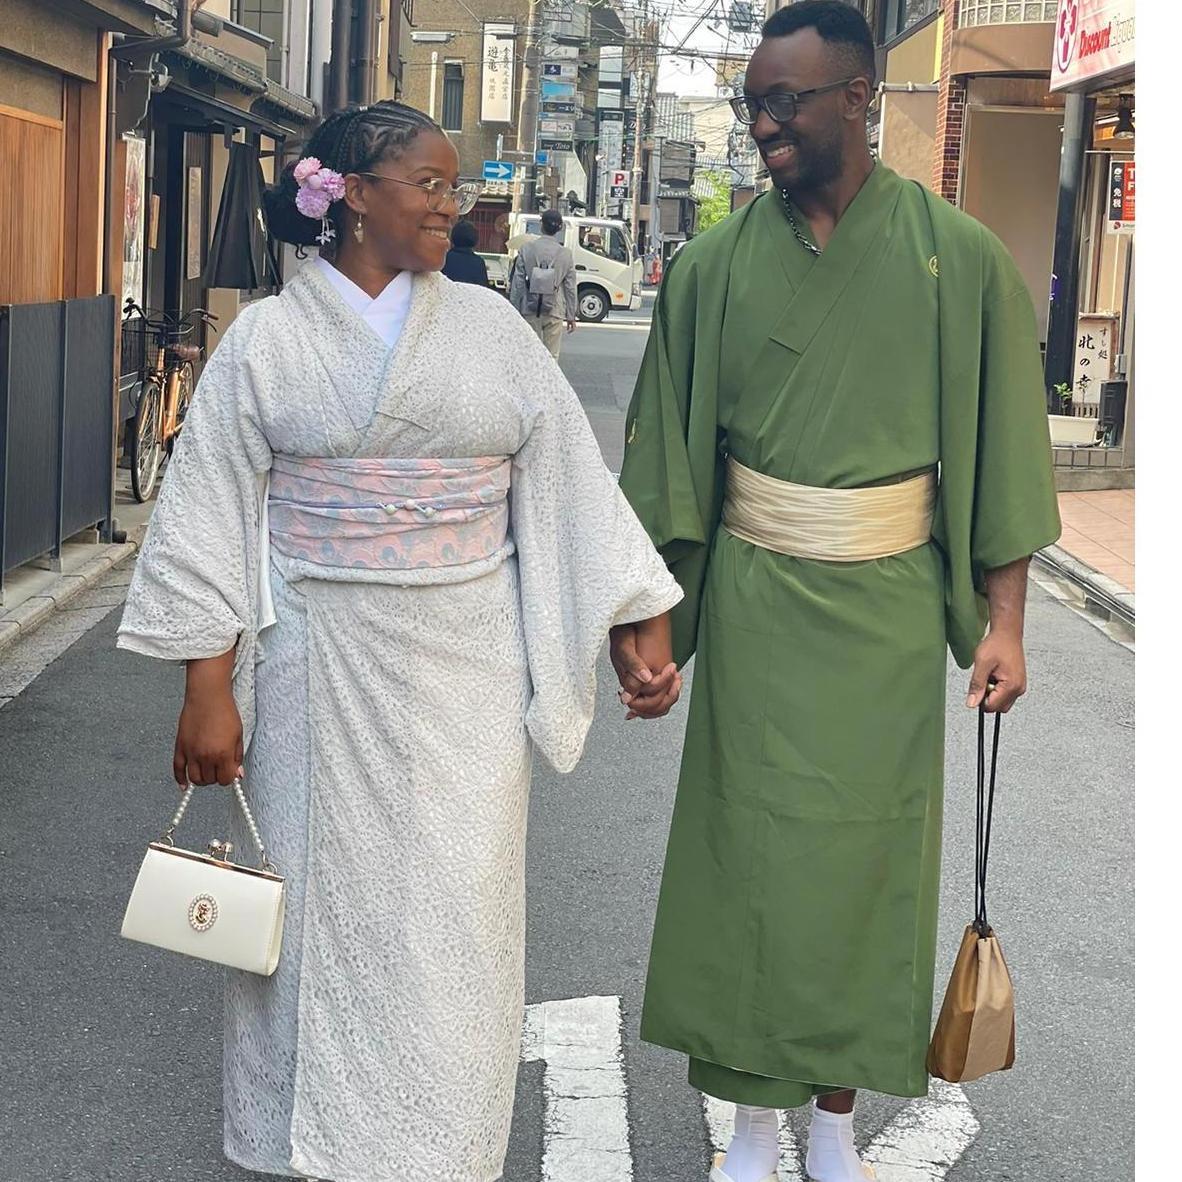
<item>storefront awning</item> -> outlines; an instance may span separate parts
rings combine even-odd
[[[167,100],[171,97],[210,124],[262,132],[276,139],[284,139],[301,133],[303,128],[316,119],[318,111],[315,103],[269,79],[259,67],[202,41],[191,40],[167,52],[167,56],[188,74],[203,75],[241,95],[251,96],[250,106],[244,107],[185,85],[178,77],[161,98]]]
[[[173,82],[165,93],[154,98],[154,110],[167,109],[170,121],[184,124],[197,131],[218,128],[230,130],[240,129],[264,134],[274,139],[283,140],[297,133],[293,129],[264,113],[244,109],[210,95],[191,89],[178,80]]]

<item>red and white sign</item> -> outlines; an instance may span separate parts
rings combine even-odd
[[[1133,233],[1135,226],[1135,163],[1131,160],[1112,160],[1109,169],[1108,216],[1108,230],[1113,233]]]
[[[613,171],[611,174],[610,185],[614,187],[627,186],[629,178],[627,171]]]
[[[1051,73],[1051,90],[1091,90],[1097,82],[1132,72],[1135,62],[1135,0],[1059,0]]]

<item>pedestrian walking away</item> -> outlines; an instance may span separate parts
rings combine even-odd
[[[442,273],[454,282],[468,283],[486,287],[490,286],[486,263],[475,251],[479,238],[477,227],[468,219],[461,219],[451,228],[451,248],[448,252]]]
[[[603,462],[585,414],[554,361],[497,293],[441,277],[453,219],[473,206],[479,191],[458,183],[458,154],[432,118],[394,101],[333,113],[265,200],[269,229],[280,241],[322,249],[278,295],[252,304],[237,317],[205,369],[135,572],[118,638],[123,648],[188,665],[172,770],[178,783],[230,783],[241,769],[259,828],[288,885],[284,947],[273,977],[230,971],[226,983],[224,1074],[225,1153],[246,1169],[339,1182],[490,1182],[501,1177],[513,1106],[524,999],[524,841],[533,746],[562,772],[578,762],[593,710],[596,660],[611,624],[660,618],[682,595]],[[677,670],[665,666],[656,678],[665,708],[677,697]],[[645,625],[652,652],[669,650],[668,633]],[[455,382],[455,357],[465,358],[465,381]]]
[[[697,653],[696,679],[652,942],[641,1037],[689,1056],[689,1081],[702,1092],[740,1105],[732,1144],[711,1175],[715,1182],[771,1182],[777,1170],[777,1109],[813,1104],[806,1173],[816,1182],[863,1182],[851,1126],[856,1088],[915,1098],[927,1094],[942,818],[946,649],[971,673],[966,705],[1005,712],[1026,689],[1023,622],[1028,556],[1059,536],[1038,341],[1027,285],[998,239],[968,216],[872,159],[865,117],[875,86],[874,38],[858,9],[837,0],[801,0],[770,17],[732,107],[754,136],[774,188],[684,246],[669,264],[629,416],[621,485],[687,595],[672,614],[675,661]],[[637,630],[615,629],[612,653],[631,712],[646,708],[646,688],[628,674]]]
[[[549,208],[541,214],[542,237],[532,237],[523,244],[513,264],[510,283],[510,300],[557,360],[560,354],[564,325],[567,332],[573,332],[577,323],[578,297],[573,253],[558,240],[564,225],[560,212]]]

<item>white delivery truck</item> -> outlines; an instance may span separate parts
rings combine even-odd
[[[643,277],[643,261],[637,257],[628,227],[623,221],[564,215],[564,225],[560,240],[572,251],[577,276],[579,320],[597,322],[606,318],[610,310],[638,310],[641,306],[641,284]],[[541,235],[540,214],[515,213],[511,215],[507,247],[510,267],[527,236]]]

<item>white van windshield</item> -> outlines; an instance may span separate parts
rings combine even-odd
[[[627,264],[630,259],[627,241],[620,229],[616,227],[599,225],[584,225],[579,227],[579,243],[584,249],[613,261]]]

